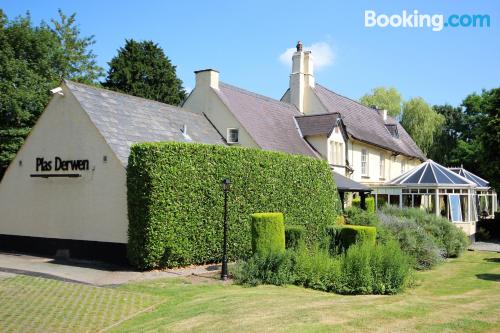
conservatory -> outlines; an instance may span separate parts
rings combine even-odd
[[[475,183],[476,185],[476,206],[478,209],[478,213],[481,218],[485,218],[487,219],[494,218],[494,213],[498,207],[497,199],[497,195],[494,189],[489,186],[489,182],[474,174],[466,170],[462,167],[457,167],[449,169],[452,171]]]
[[[468,236],[473,236],[475,232],[475,224],[478,219],[477,215],[477,211],[475,203],[476,189],[477,185],[472,181],[431,160],[428,160],[413,169],[388,182],[374,190],[375,202],[377,209],[386,204],[395,205],[402,207],[416,207],[426,211],[446,218],[453,222],[465,232]]]

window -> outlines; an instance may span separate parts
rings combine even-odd
[[[340,142],[330,141],[330,164],[337,165],[343,165],[345,164],[343,158],[344,154],[344,150],[343,143]]]
[[[385,157],[383,153],[381,153],[380,156],[380,179],[385,179]]]
[[[406,162],[407,161],[403,160],[401,162],[401,173],[402,175],[405,171],[406,167]]]
[[[239,141],[239,130],[235,128],[228,128],[227,131],[227,142],[230,143],[238,143]]]
[[[368,177],[368,170],[369,166],[368,161],[368,153],[366,149],[362,149],[361,154],[361,172],[362,176]]]

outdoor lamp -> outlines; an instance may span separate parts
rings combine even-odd
[[[227,219],[227,201],[228,193],[231,187],[231,183],[229,179],[225,178],[222,182],[222,187],[224,194],[224,223],[223,254],[222,262],[221,277],[222,280],[228,280],[228,272],[227,243],[228,224]]]

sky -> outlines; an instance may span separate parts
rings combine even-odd
[[[442,0],[426,1],[272,1],[213,0],[209,1],[118,1],[90,0],[42,1],[0,0],[0,6],[10,19],[29,11],[35,24],[56,17],[59,7],[67,14],[75,13],[82,36],[94,35],[96,43],[92,46],[99,65],[107,69],[107,64],[128,39],[151,40],[160,45],[177,69],[177,73],[188,90],[195,86],[194,70],[213,68],[220,71],[220,80],[279,100],[288,87],[291,68],[289,59],[298,40],[302,41],[305,50],[313,51],[316,82],[338,93],[356,100],[374,88],[380,86],[397,88],[405,99],[420,96],[430,103],[459,105],[468,94],[500,86],[500,1],[446,1]],[[369,9],[380,15],[403,15],[403,11],[433,15],[442,14],[448,17],[453,14],[464,15],[485,14],[490,16],[490,27],[468,27],[446,28],[439,32],[430,28],[388,27],[365,27],[365,13]]]

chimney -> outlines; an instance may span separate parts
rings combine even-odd
[[[203,70],[199,70],[194,72],[196,76],[196,87],[210,87],[217,90],[219,89],[219,73],[217,70],[211,69],[205,69]]]
[[[387,120],[387,111],[388,110],[385,109],[381,110],[381,111],[384,122],[388,121]]]
[[[310,51],[303,51],[301,42],[299,41],[296,46],[296,51],[292,57],[292,72],[290,76],[290,102],[296,106],[301,113],[304,113],[304,102],[306,91],[309,87],[313,88],[315,84],[313,73],[313,58]]]

